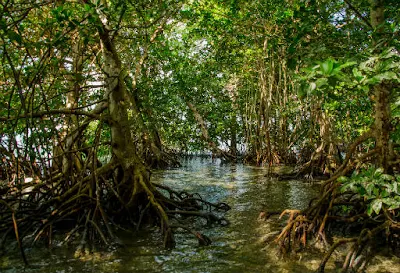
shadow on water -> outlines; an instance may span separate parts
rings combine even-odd
[[[152,178],[154,182],[165,184],[179,191],[198,192],[207,200],[214,202],[227,202],[233,209],[226,214],[231,224],[225,227],[204,227],[201,231],[213,240],[212,246],[199,247],[191,235],[181,233],[176,236],[177,248],[168,251],[162,248],[158,231],[153,229],[132,234],[123,233],[119,235],[127,247],[114,250],[95,252],[86,260],[73,258],[74,249],[69,249],[65,247],[56,247],[50,250],[43,248],[27,249],[27,256],[32,265],[24,270],[18,254],[0,257],[0,272],[58,272],[62,273],[73,272],[165,272],[312,272],[306,264],[289,261],[283,261],[279,258],[275,247],[267,247],[263,236],[277,230],[277,226],[256,220],[261,210],[281,210],[286,208],[303,209],[309,200],[317,194],[317,187],[297,181],[276,181],[265,179],[266,169],[251,166],[222,164],[218,161],[212,162],[207,159],[196,158],[184,162],[182,168],[154,172]]]

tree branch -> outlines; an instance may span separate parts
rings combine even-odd
[[[41,118],[45,116],[55,115],[59,114],[72,115],[78,115],[90,117],[94,119],[100,120],[103,119],[100,115],[92,112],[88,112],[79,110],[69,109],[54,109],[52,110],[35,112],[33,113],[28,113],[24,115],[12,117],[6,118],[8,117],[0,117],[0,121],[9,121],[27,118]]]
[[[348,6],[356,15],[356,16],[360,19],[368,26],[372,29],[373,29],[373,28],[370,22],[364,17],[362,15],[350,2],[350,0],[344,0]]]

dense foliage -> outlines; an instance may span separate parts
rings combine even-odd
[[[199,216],[221,224],[223,219],[205,212],[203,208],[228,209],[225,205],[214,205],[194,196],[151,183],[149,168],[179,165],[178,154],[208,153],[227,161],[242,160],[246,163],[269,166],[282,163],[297,165],[296,176],[311,178],[318,176],[329,178],[323,187],[325,191],[321,199],[304,212],[292,212],[287,226],[277,240],[283,248],[290,249],[292,236],[304,238],[313,231],[325,240],[325,227],[331,219],[378,219],[382,225],[373,229],[377,234],[384,228],[398,233],[400,152],[400,85],[399,2],[395,0],[362,0],[220,1],[128,1],[124,0],[40,1],[7,0],[0,3],[0,44],[1,62],[0,127],[1,231],[7,233],[14,230],[19,244],[18,226],[24,238],[34,230],[35,240],[51,232],[53,224],[72,218],[71,235],[82,229],[82,242],[88,237],[107,241],[114,238],[111,226],[130,224],[138,228],[145,219],[159,223],[166,245],[173,245],[172,229],[185,229],[199,237],[201,243],[207,244],[209,240],[180,223],[182,215]],[[364,250],[360,242],[352,253],[356,256]],[[333,200],[350,204],[336,207]],[[360,268],[348,261],[347,267]]]

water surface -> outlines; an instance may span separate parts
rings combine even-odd
[[[0,272],[57,272],[61,273],[74,272],[218,272],[312,272],[310,264],[282,259],[273,244],[267,245],[270,240],[265,239],[273,236],[273,232],[279,230],[277,224],[257,220],[260,211],[267,210],[282,210],[286,208],[301,209],[305,207],[310,199],[318,194],[318,187],[301,181],[279,181],[266,178],[267,169],[236,164],[221,164],[218,160],[213,162],[208,159],[195,158],[183,162],[183,167],[164,171],[155,171],[152,175],[152,181],[167,185],[178,191],[199,192],[207,201],[228,203],[232,208],[226,215],[231,224],[225,227],[216,226],[212,227],[200,226],[196,228],[214,241],[210,246],[199,246],[191,234],[180,233],[176,236],[177,246],[174,250],[163,250],[158,228],[133,234],[121,233],[120,236],[127,247],[105,251],[97,251],[86,258],[74,258],[74,248],[56,247],[52,249],[41,248],[27,249],[27,257],[31,265],[27,268],[24,267],[18,254],[1,257],[0,262]]]

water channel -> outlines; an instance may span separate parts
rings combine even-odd
[[[321,257],[318,253],[310,258],[282,259],[274,243],[269,243],[278,229],[278,223],[256,220],[261,210],[281,210],[287,208],[300,209],[305,207],[310,199],[318,194],[318,186],[300,181],[279,181],[266,178],[267,169],[239,164],[221,164],[218,160],[213,162],[209,159],[195,158],[183,162],[183,166],[176,169],[154,172],[152,176],[153,181],[167,185],[179,191],[198,192],[207,200],[215,202],[226,202],[233,208],[225,215],[231,224],[225,227],[200,227],[200,231],[212,239],[213,243],[209,246],[199,246],[193,236],[185,233],[179,233],[176,237],[177,247],[172,250],[163,250],[160,236],[157,230],[143,231],[133,234],[119,234],[126,247],[96,252],[84,259],[74,257],[74,249],[62,247],[27,249],[27,258],[31,264],[25,269],[18,254],[0,257],[0,272],[55,272],[59,273],[76,272],[117,272],[121,273],[136,272],[214,272],[222,273],[243,272],[315,272]],[[337,272],[333,263],[325,272]]]

